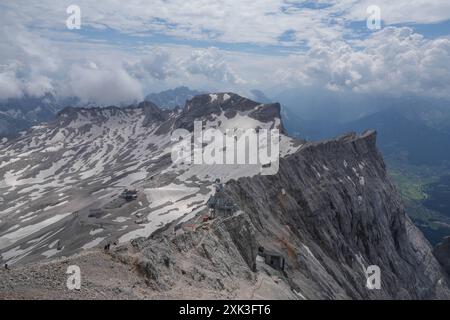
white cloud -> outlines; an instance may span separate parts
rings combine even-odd
[[[259,69],[265,71],[260,73],[258,79],[261,84],[270,83],[281,91],[286,87],[303,87],[307,86],[345,92],[350,90],[359,93],[389,95],[419,95],[424,96],[450,98],[450,38],[427,39],[406,27],[401,28],[387,27],[363,40],[347,42],[343,41],[329,42],[315,42],[307,52],[295,54],[280,58],[264,59],[255,56],[252,61],[244,60],[242,65],[254,64],[253,69]]]
[[[40,97],[47,93],[55,93],[55,92],[51,79],[45,76],[40,75],[36,75],[31,77],[24,83],[24,90],[27,94],[27,95]]]
[[[20,84],[17,79],[14,73],[10,72],[0,72],[0,99],[4,99],[13,98],[21,95],[22,90],[21,89]]]
[[[148,1],[130,0],[126,2],[108,1],[78,1],[82,15],[82,28],[94,28],[111,36],[107,28],[119,31],[118,41],[98,39],[88,32],[82,35],[65,30],[66,7],[73,1],[58,2],[47,0],[30,3],[21,0],[2,4],[0,14],[3,26],[0,30],[0,99],[24,94],[37,95],[50,91],[68,95],[76,95],[86,100],[109,104],[141,99],[149,91],[180,85],[188,85],[199,89],[244,91],[254,88],[269,89],[275,87],[314,85],[336,90],[353,90],[358,92],[429,95],[450,97],[450,55],[449,38],[427,39],[407,28],[388,27],[362,40],[344,40],[351,30],[346,26],[346,22],[366,20],[366,8],[370,4],[380,5],[383,18],[388,23],[410,22],[421,23],[438,22],[450,18],[449,1],[436,0],[428,5],[422,0],[374,1],[358,0],[318,1],[317,4],[330,4],[319,10],[298,7],[305,1],[283,0],[232,0],[228,1],[200,0],[158,0]],[[143,36],[141,41],[128,44],[126,33],[136,36],[148,32],[184,40],[183,45],[175,45],[163,37],[159,45]],[[229,51],[211,47],[221,43],[252,45],[252,51],[240,50]],[[286,55],[266,53],[266,45],[286,46]],[[204,39],[210,48],[193,47],[191,39]],[[301,50],[293,48],[292,44],[307,44]],[[288,31],[290,42],[279,39]]]
[[[231,43],[238,42],[244,42],[264,44],[278,44],[278,38],[287,30],[291,29],[295,30],[297,40],[307,40],[318,35],[334,37],[339,35],[339,31],[328,28],[329,13],[333,13],[331,9],[320,13],[316,10],[305,8],[300,11],[291,9],[297,4],[303,1],[267,0],[230,0],[226,1],[214,0],[154,0],[150,1],[136,0],[131,0],[124,2],[109,0],[98,2],[83,0],[78,0],[77,5],[81,7],[82,21],[82,28],[90,27],[100,29],[110,28],[125,33],[140,33],[155,32],[184,39],[195,39],[214,40]],[[19,18],[28,26],[63,29],[67,15],[64,9],[74,1],[68,0],[61,1],[43,0],[32,3],[28,1],[20,0],[6,4],[11,10],[20,12]]]
[[[427,40],[415,33],[409,28],[394,28],[390,27],[382,30],[366,40],[356,43],[362,50],[356,49],[346,43],[341,42],[333,45],[323,45],[313,48],[307,56],[305,72],[309,78],[326,84],[330,88],[337,89],[350,89],[358,92],[371,93],[411,94],[430,95],[445,97],[450,97],[450,39]]]
[[[103,30],[109,28],[126,33],[140,33],[155,32],[184,39],[200,39],[236,43],[278,44],[280,36],[287,31],[293,31],[295,41],[309,41],[313,39],[332,40],[340,37],[345,28],[344,22],[365,21],[368,15],[366,10],[371,4],[381,7],[382,18],[387,24],[406,23],[435,23],[450,19],[450,2],[446,0],[317,0],[317,5],[324,5],[319,11],[306,5],[313,3],[308,0],[192,0],[188,1],[182,0],[129,0],[125,2],[112,0],[97,1],[77,0],[77,5],[81,7],[82,19],[82,28],[90,27]],[[51,0],[42,0],[38,2],[31,2],[24,0],[17,0],[3,5],[12,11],[16,20],[21,20],[26,26],[64,30],[67,16],[65,9],[74,2],[70,0],[55,1]]]
[[[345,18],[351,20],[363,21],[367,16],[366,9],[371,5],[375,5],[381,8],[381,17],[383,21],[388,24],[413,23],[418,23],[425,24],[442,22],[450,19],[450,2],[446,0],[394,0],[334,0],[335,9],[346,12]]]
[[[245,84],[245,81],[240,78],[227,63],[224,57],[217,49],[211,48],[204,50],[196,50],[192,52],[189,58],[181,62],[180,65],[184,67],[191,75],[204,75],[208,79],[214,80],[218,82],[234,84]]]
[[[111,104],[132,102],[143,98],[141,85],[139,81],[132,77],[119,65],[102,65],[98,67],[92,62],[86,65],[73,65],[69,72],[69,85],[72,95],[78,96],[87,101],[95,101],[102,104]]]
[[[141,80],[145,80],[154,79],[162,81],[168,79],[167,78],[176,74],[176,69],[170,53],[168,50],[161,48],[147,48],[146,52],[143,53],[138,60],[133,62],[129,62],[127,67],[134,76]]]

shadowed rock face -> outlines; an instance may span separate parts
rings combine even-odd
[[[256,230],[258,242],[266,247],[284,254],[287,258],[287,276],[294,287],[303,288],[303,294],[314,298],[376,298],[401,299],[450,298],[449,291],[446,283],[447,279],[433,255],[429,244],[406,215],[396,189],[387,177],[384,163],[375,146],[376,134],[371,131],[359,136],[351,134],[331,141],[307,144],[294,154],[281,160],[279,173],[274,176],[257,176],[228,182],[227,188],[250,219]],[[366,286],[365,268],[370,265],[378,265],[381,270],[382,290],[368,290]]]
[[[188,282],[193,280],[198,283],[198,286],[218,291],[238,285],[238,279],[252,279],[256,267],[255,263],[257,250],[256,241],[253,228],[245,215],[241,215],[222,220],[218,220],[209,228],[199,228],[198,231],[175,236],[165,232],[158,233],[147,239],[140,238],[132,241],[132,248],[125,251],[119,251],[115,253],[120,260],[125,261],[132,256],[136,257],[135,263],[138,269],[144,276],[153,290],[166,291],[182,280]]]
[[[438,244],[434,249],[434,254],[436,258],[443,267],[448,275],[450,275],[450,237],[446,237],[443,241],[443,242]]]
[[[222,110],[227,118],[232,118],[239,112],[250,112],[249,116],[254,119],[264,122],[268,122],[273,121],[274,118],[280,118],[280,111],[281,107],[278,103],[270,104],[261,104],[233,93],[218,93],[216,94],[206,94],[197,96],[187,102],[185,107],[182,111],[181,116],[176,120],[176,128],[183,128],[192,131],[194,126],[193,122],[197,119],[201,118],[206,119],[211,119],[213,115],[220,115]],[[280,130],[284,132],[282,127]],[[261,106],[261,108],[256,107]]]

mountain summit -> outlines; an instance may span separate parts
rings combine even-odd
[[[32,128],[22,137],[2,143],[3,152],[0,158],[0,188],[4,201],[0,203],[0,249],[3,261],[11,264],[73,253],[85,248],[116,239],[127,241],[140,236],[149,236],[156,230],[177,219],[188,216],[193,216],[205,208],[205,203],[211,193],[212,181],[218,178],[225,182],[232,178],[259,174],[259,166],[215,165],[182,166],[172,163],[171,154],[175,143],[170,135],[177,129],[184,128],[192,131],[194,121],[201,121],[205,128],[229,129],[250,128],[275,128],[280,126],[279,106],[259,104],[233,94],[213,94],[198,96],[187,102],[183,110],[162,110],[150,102],[145,102],[126,108],[111,107],[101,108],[66,108],[51,122]],[[116,199],[124,189],[140,189],[139,202],[123,203]],[[281,151],[285,154],[294,152],[299,146],[299,142],[282,135]],[[63,243],[64,249],[57,251],[51,245],[56,241]],[[90,219],[89,214],[101,210],[101,219]],[[147,223],[137,224],[138,217],[145,217]],[[38,244],[28,244],[37,237],[42,237]]]

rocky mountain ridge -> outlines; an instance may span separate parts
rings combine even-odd
[[[201,119],[205,127],[224,129],[243,126],[282,129],[278,104],[263,105],[230,93],[196,96],[182,109],[165,112],[148,103],[130,109],[68,110],[61,113],[57,123],[34,129],[19,140],[6,144],[6,154],[0,158],[0,173],[4,178],[0,186],[6,201],[1,204],[0,250],[3,262],[9,262],[13,267],[0,283],[0,295],[14,288],[26,295],[26,286],[19,276],[27,270],[40,274],[65,271],[62,266],[81,263],[88,282],[77,297],[102,298],[97,289],[112,297],[117,290],[124,290],[115,297],[139,298],[181,298],[191,297],[307,299],[450,299],[449,278],[433,255],[431,247],[406,215],[398,193],[386,174],[385,164],[376,147],[376,133],[350,134],[326,141],[313,143],[293,140],[282,134],[282,148],[278,174],[264,176],[259,174],[259,168],[236,166],[177,166],[170,162],[170,133],[176,128],[192,129],[192,120]],[[223,192],[237,205],[233,212],[209,220],[206,200],[213,195],[212,180],[218,178],[225,183]],[[102,281],[94,262],[97,255],[107,268],[129,270],[129,275],[115,273],[121,287]],[[381,273],[381,290],[367,288],[366,269],[371,265],[379,266]],[[42,291],[51,296],[78,295],[69,292],[57,278]],[[117,196],[124,187],[140,189],[136,201],[124,202]],[[95,248],[116,240],[118,245],[104,253]],[[272,255],[284,264],[278,264],[266,259]],[[27,284],[37,292],[42,284]],[[52,194],[59,197],[47,202]],[[63,248],[57,251],[58,240]]]

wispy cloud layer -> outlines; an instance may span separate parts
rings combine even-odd
[[[46,92],[78,96],[86,100],[107,104],[140,100],[147,92],[184,84],[200,89],[245,91],[256,87],[268,90],[276,88],[315,85],[329,89],[388,94],[418,94],[450,98],[450,32],[438,38],[428,38],[414,31],[414,24],[436,24],[450,19],[450,3],[445,0],[426,1],[422,0],[369,0],[331,0],[305,1],[283,0],[236,0],[220,1],[206,0],[184,1],[179,0],[127,1],[56,1],[44,0],[33,2],[19,0],[0,4],[0,99],[13,97],[23,94],[40,95]],[[82,15],[82,29],[78,31],[66,30],[66,8],[71,4],[80,5]],[[368,5],[379,5],[384,29],[377,31],[367,30],[365,23]]]

